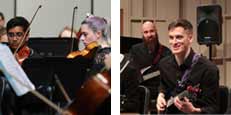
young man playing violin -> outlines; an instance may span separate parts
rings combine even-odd
[[[20,65],[21,64],[22,64],[24,60],[33,55],[34,56],[36,54],[32,49],[27,46],[27,42],[29,39],[29,22],[23,17],[14,17],[16,18],[12,18],[9,22],[8,20],[7,27],[7,35],[9,43],[9,46],[12,51],[14,54],[16,58]]]
[[[9,46],[12,51],[12,53],[15,53],[15,56],[16,59],[19,63],[20,64],[27,58],[32,54],[30,48],[29,49],[26,45],[26,41],[28,41],[28,36],[29,34],[26,35],[24,41],[23,38],[23,37],[25,34],[26,29],[29,27],[29,23],[25,18],[21,17],[14,17],[16,18],[12,18],[7,24],[6,30]],[[5,87],[2,92],[3,95],[1,104],[2,106],[1,111],[3,115],[17,114],[19,114],[18,108],[16,103],[17,97],[7,81],[5,79],[5,85],[2,87]],[[17,48],[18,49],[20,49],[16,52],[15,52]],[[21,41],[23,39],[22,43],[20,43]]]
[[[19,63],[21,65],[27,59],[33,56],[38,56],[32,49],[27,46],[27,43],[29,39],[29,22],[23,17],[17,17],[10,19],[7,23],[6,30],[7,28],[7,35],[9,43],[9,46],[16,59]],[[3,109],[3,114],[11,114],[13,113],[19,115],[23,114],[24,115],[31,115],[41,113],[44,111],[40,109],[45,105],[45,103],[43,106],[35,105],[37,104],[37,100],[40,101],[39,99],[30,93],[28,93],[22,96],[18,97],[15,94],[11,89],[10,86],[4,94],[4,98],[6,99],[3,99],[7,109]]]

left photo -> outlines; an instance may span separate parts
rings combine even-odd
[[[111,115],[111,1],[105,0],[100,1],[90,0],[81,1],[71,0],[67,1],[63,0],[58,1],[52,0],[48,1],[12,0],[1,2],[0,7],[0,92],[0,115],[89,115],[95,114],[106,115]]]

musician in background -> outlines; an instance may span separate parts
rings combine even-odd
[[[3,43],[8,44],[8,41],[6,29],[5,27],[1,27],[0,25],[0,43]]]
[[[149,88],[151,93],[151,98],[152,102],[151,105],[154,106],[156,105],[155,102],[156,99],[158,94],[158,90],[160,78],[159,66],[159,62],[162,58],[171,54],[171,51],[165,46],[160,43],[159,40],[157,29],[157,28],[154,22],[150,21],[147,21],[143,23],[142,28],[143,42],[135,45],[131,48],[130,52],[129,52],[135,65],[134,67],[138,68],[140,71],[143,77],[143,82],[142,80],[141,84]],[[153,112],[156,113],[156,111],[154,108]],[[150,75],[151,73],[151,77],[149,77]]]
[[[74,49],[73,50],[82,49],[84,48],[83,43],[82,45],[79,41],[79,38],[78,33],[79,35],[78,30],[77,32],[74,28],[72,33],[72,29],[68,26],[65,26],[60,32],[58,36],[60,38],[69,38],[73,37],[71,38],[76,39],[76,44],[78,44],[78,45],[77,49],[76,48]]]
[[[161,60],[160,65],[161,83],[160,81],[159,94],[157,100],[157,104],[156,106],[159,112],[163,112],[175,114],[184,113],[190,114],[193,113],[205,113],[209,114],[218,113],[219,109],[218,105],[219,105],[218,97],[219,93],[219,72],[218,68],[214,64],[204,57],[200,56],[201,55],[195,53],[191,46],[193,39],[193,28],[192,24],[188,21],[184,19],[179,19],[169,24],[168,29],[169,40],[170,48],[173,54],[172,55]],[[178,95],[174,100],[174,104],[167,108],[167,101],[170,96],[175,96],[185,90],[189,86],[194,86],[199,84],[201,91],[197,90],[199,92],[192,93],[191,97],[195,97],[191,99],[187,97],[181,98]]]
[[[5,25],[5,18],[3,13],[1,11],[0,14],[0,27],[4,27]]]
[[[74,29],[73,28],[73,33],[70,32],[72,31],[70,27],[66,26],[61,30],[61,31],[58,36],[59,37],[61,38],[68,37],[70,38],[72,33],[72,37],[76,39],[77,38],[76,33],[77,35],[77,31]]]
[[[151,65],[153,65],[154,62],[156,57],[160,57],[159,58],[155,60],[158,61],[154,64],[157,64],[160,58],[161,58],[170,54],[171,53],[169,49],[165,46],[163,45],[159,42],[159,38],[157,30],[157,28],[154,22],[150,21],[145,21],[142,26],[142,32],[143,42],[138,44],[133,45],[129,52],[133,58],[134,62],[135,62],[137,67],[142,70],[143,69]]]
[[[0,43],[4,43],[7,44],[8,42],[6,31],[5,24],[5,18],[3,13],[1,11],[0,13]]]

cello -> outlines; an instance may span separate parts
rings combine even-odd
[[[76,93],[76,99],[72,101],[68,107],[65,109],[72,115],[91,115],[96,113],[100,106],[101,107],[106,101],[106,104],[109,98],[110,98],[111,90],[111,74],[109,70],[110,68],[107,67],[105,63],[108,63],[106,56],[108,54],[105,54],[104,63],[105,65],[99,72],[92,75],[87,79]],[[88,45],[88,48],[87,48],[83,50],[90,49]],[[93,45],[91,44],[91,46],[95,46]]]
[[[97,109],[106,99],[110,97],[111,91],[111,79],[110,72],[106,70],[104,70],[104,71],[95,75],[90,77],[81,87],[77,92],[76,95],[76,99],[67,107],[66,111],[67,111],[73,115],[90,115],[95,114],[95,113]]]

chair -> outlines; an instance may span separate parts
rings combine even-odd
[[[227,104],[228,102],[227,111],[224,113],[227,114],[231,114],[231,89],[229,89],[229,93],[228,100]]]
[[[224,86],[220,86],[219,89],[220,103],[219,105],[220,109],[219,113],[222,114],[223,114],[227,111],[228,105],[229,101],[228,103],[229,99],[229,91],[228,87]]]
[[[140,108],[140,113],[143,114],[148,114],[149,112],[150,97],[150,92],[148,88],[144,86],[140,85],[139,84],[138,91],[141,95],[140,96],[141,105]]]

